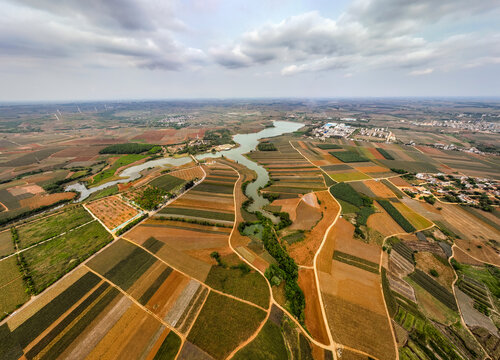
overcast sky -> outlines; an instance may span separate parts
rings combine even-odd
[[[0,0],[0,101],[50,100],[207,98],[250,97],[345,97],[384,96],[500,96],[500,0],[364,0],[354,1],[214,0]]]

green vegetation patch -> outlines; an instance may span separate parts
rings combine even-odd
[[[113,165],[94,176],[93,179],[92,185],[96,185],[100,183],[109,178],[111,178],[120,167],[128,165],[143,159],[147,157],[146,155],[136,154],[131,154],[129,155],[125,155],[116,160]]]
[[[205,181],[200,184],[196,186],[196,191],[205,192],[207,192],[211,194],[217,193],[224,194],[232,194],[233,192],[234,184],[225,184],[212,182],[208,181]]]
[[[21,347],[24,348],[43,332],[47,329],[47,326],[55,321],[102,280],[98,276],[89,272],[76,281],[60,294],[35,313],[19,326],[12,333]]]
[[[410,279],[412,280],[449,308],[454,311],[458,311],[457,305],[453,294],[426,274],[426,273],[418,269],[414,270],[416,271],[409,275]]]
[[[252,342],[236,353],[233,359],[240,360],[288,360],[288,354],[281,331],[280,327],[271,321],[268,320],[256,338]]]
[[[397,198],[401,199],[404,195],[402,191],[391,182],[387,179],[382,179],[381,182],[394,192],[397,197]]]
[[[323,150],[327,150],[342,149],[342,146],[335,144],[330,144],[324,143],[326,144],[315,144],[315,146]]]
[[[353,266],[357,267],[370,272],[377,274],[379,273],[379,264],[363,259],[353,255],[338,251],[335,251],[333,255],[333,259],[347,264]]]
[[[188,336],[188,340],[212,356],[216,359],[222,359],[226,357],[243,341],[249,338],[256,330],[265,317],[265,312],[253,306],[247,304],[213,292],[210,292],[204,305],[199,315]]]
[[[118,185],[115,185],[111,186],[96,192],[90,195],[87,201],[91,201],[103,198],[109,196],[117,194],[119,192],[118,187]]]
[[[283,237],[283,241],[284,240],[290,245],[304,240],[305,238],[305,232],[301,230],[299,231],[297,231]]]
[[[391,290],[389,281],[387,277],[387,272],[386,270],[383,266],[381,269],[381,278],[383,293],[386,304],[389,314],[389,315],[392,319],[395,315],[398,309],[398,305],[396,299],[393,295]]]
[[[351,204],[359,208],[367,205],[372,202],[366,197],[360,194],[350,185],[346,183],[338,183],[330,188],[331,194],[336,198],[342,200]]]
[[[346,163],[355,162],[366,162],[370,160],[357,152],[351,151],[342,151],[340,152],[329,152],[331,155],[342,161]]]
[[[186,181],[184,180],[168,174],[166,174],[156,178],[149,183],[149,185],[156,187],[169,192],[185,183]]]
[[[389,214],[406,232],[410,233],[416,231],[416,229],[398,210],[394,207],[390,201],[386,200],[378,200],[378,202]]]
[[[182,341],[178,335],[174,331],[170,331],[157,352],[153,360],[171,360],[175,359],[180,347]]]
[[[212,219],[226,221],[234,221],[234,213],[226,213],[204,210],[192,209],[184,208],[180,208],[169,206],[160,210],[159,213],[164,214],[169,214],[185,216],[202,218],[207,219]]]
[[[269,304],[269,290],[265,279],[257,271],[250,272],[244,271],[238,268],[227,268],[220,266],[212,266],[205,282],[208,286],[223,292],[254,303],[264,308],[267,308]]]
[[[25,248],[34,244],[48,239],[61,234],[81,225],[93,220],[93,217],[81,206],[77,206],[72,208],[66,209],[62,212],[55,215],[49,216],[21,226],[17,228],[19,236],[21,248]]]
[[[328,174],[322,173],[326,186],[329,187],[337,183],[336,182],[336,181],[331,178]]]
[[[393,156],[388,152],[385,149],[381,148],[376,148],[376,149],[385,159],[390,160],[395,160]]]
[[[22,277],[16,264],[16,257],[12,257],[0,261],[0,320],[6,316],[28,300],[29,300],[29,296],[26,292]]]
[[[27,264],[28,270],[34,283],[34,292],[39,293],[56,281],[83,261],[99,250],[113,239],[111,236],[98,222],[93,222],[30,249],[22,253]]]
[[[260,151],[276,151],[278,150],[274,144],[270,142],[268,142],[264,141],[266,142],[261,142],[257,145],[257,149]]]
[[[164,201],[166,194],[167,196],[167,191],[157,187],[148,185],[137,192],[136,191],[133,201],[137,204],[142,208],[150,211],[155,209]]]
[[[125,143],[121,144],[117,144],[111,145],[99,151],[100,154],[139,154],[148,151],[152,150],[157,145],[138,143]]]

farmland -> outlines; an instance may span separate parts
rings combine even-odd
[[[87,204],[86,206],[96,217],[100,219],[107,228],[113,231],[116,228],[125,222],[133,218],[139,214],[139,211],[134,207],[126,203],[116,196],[110,196]]]

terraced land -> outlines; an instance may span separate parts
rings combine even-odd
[[[254,151],[249,154],[250,158],[266,168],[272,181],[273,182],[262,191],[275,194],[279,194],[281,198],[293,198],[297,197],[301,194],[305,194],[310,192],[324,190],[325,186],[324,180],[321,172],[290,145],[286,139],[280,139],[273,142],[278,150],[272,152],[258,151]]]

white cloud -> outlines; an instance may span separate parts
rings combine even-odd
[[[432,68],[426,68],[428,69],[414,70],[409,73],[409,74],[413,76],[417,76],[426,75],[430,74],[434,72],[434,69]]]

